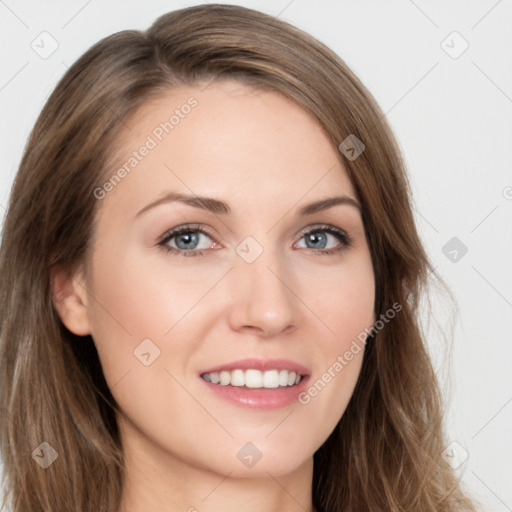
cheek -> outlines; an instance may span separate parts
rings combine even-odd
[[[301,279],[301,293],[308,305],[318,318],[318,327],[322,332],[325,354],[330,354],[334,351],[340,350],[363,330],[370,327],[374,321],[375,284],[372,264],[369,254],[358,252],[347,256],[346,260],[338,265],[319,270],[318,267],[310,270],[310,276],[305,275]]]
[[[161,337],[190,312],[217,280],[216,274],[222,275],[221,271],[202,276],[196,272],[184,271],[179,266],[171,267],[160,264],[154,265],[152,259],[137,257],[136,251],[131,256],[128,252],[112,261],[108,256],[98,255],[94,280],[94,295],[97,300],[92,305],[99,315],[94,323],[127,333],[134,339],[142,337]]]
[[[316,273],[314,282],[321,293],[314,294],[309,291],[309,303],[318,320],[314,355],[319,363],[316,368],[316,374],[309,384],[308,388],[299,401],[305,408],[310,416],[325,419],[321,427],[323,435],[328,435],[341,417],[351,397],[361,370],[364,353],[366,337],[375,320],[374,308],[375,292],[374,274],[369,254],[357,254],[343,265],[333,267],[329,273]]]
[[[93,282],[91,286],[89,313],[92,335],[97,348],[107,383],[115,385],[126,372],[142,367],[141,360],[155,361],[155,366],[184,368],[190,356],[200,343],[201,339],[200,331],[210,324],[209,319],[216,316],[221,301],[212,301],[208,294],[227,269],[220,268],[191,272],[190,265],[186,267],[163,265],[161,256],[155,261],[144,259],[136,252],[125,251],[118,257],[120,251],[106,248],[95,255]]]

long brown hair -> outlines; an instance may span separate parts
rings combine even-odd
[[[11,192],[0,254],[0,403],[2,410],[0,429],[6,503],[10,496],[13,511],[118,511],[123,488],[124,458],[114,413],[117,406],[105,381],[92,338],[75,336],[63,326],[53,304],[50,270],[56,266],[73,271],[90,253],[90,242],[99,201],[92,194],[113,168],[120,130],[129,128],[129,118],[150,99],[176,86],[228,78],[282,93],[312,115],[336,147],[352,134],[365,144],[364,152],[354,160],[339,152],[362,204],[364,224],[375,273],[377,319],[397,302],[404,308],[383,329],[369,337],[359,380],[350,402],[338,425],[314,456],[313,502],[318,511],[453,511],[474,510],[452,470],[441,457],[444,445],[441,396],[418,319],[420,300],[435,273],[422,246],[413,219],[410,188],[399,149],[384,116],[370,93],[339,57],[313,37],[274,17],[243,7],[217,4],[192,7],[163,15],[146,31],[126,30],[100,40],[69,68],[44,106],[30,136]],[[58,456],[44,471],[36,458],[52,457]]]

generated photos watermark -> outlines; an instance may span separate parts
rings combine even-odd
[[[198,104],[197,98],[191,97],[178,108],[174,109],[173,113],[168,120],[162,122],[153,129],[151,133],[146,138],[145,142],[136,150],[132,152],[132,154],[123,165],[114,172],[110,178],[100,187],[96,187],[93,192],[94,197],[99,200],[104,199],[108,193],[114,189],[133,169],[137,167],[142,160],[169,134],[182,122]]]
[[[298,400],[301,404],[305,405],[309,403],[313,397],[317,396],[326,386],[330,382],[335,378],[366,345],[368,337],[372,336],[381,330],[388,323],[403,309],[401,304],[395,302],[385,313],[381,314],[379,318],[370,329],[366,328],[357,335],[356,339],[352,340],[350,347],[342,355],[338,355],[336,359],[328,369],[324,372],[320,378],[305,391],[298,395]]]

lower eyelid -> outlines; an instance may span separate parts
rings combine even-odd
[[[198,251],[190,250],[178,250],[172,247],[166,246],[164,246],[164,249],[169,253],[175,254],[179,256],[189,257],[204,256],[203,250],[196,250]]]

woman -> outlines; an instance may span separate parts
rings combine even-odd
[[[69,69],[46,104],[31,135],[12,190],[1,250],[1,430],[5,483],[15,511],[60,510],[129,512],[191,510],[243,510],[374,511],[457,511],[474,509],[441,454],[445,446],[439,391],[418,323],[418,305],[432,269],[414,226],[408,182],[397,145],[374,99],[338,56],[309,35],[268,15],[237,6],[205,5],[172,12],[159,18],[146,32],[122,31],[98,42]]]

